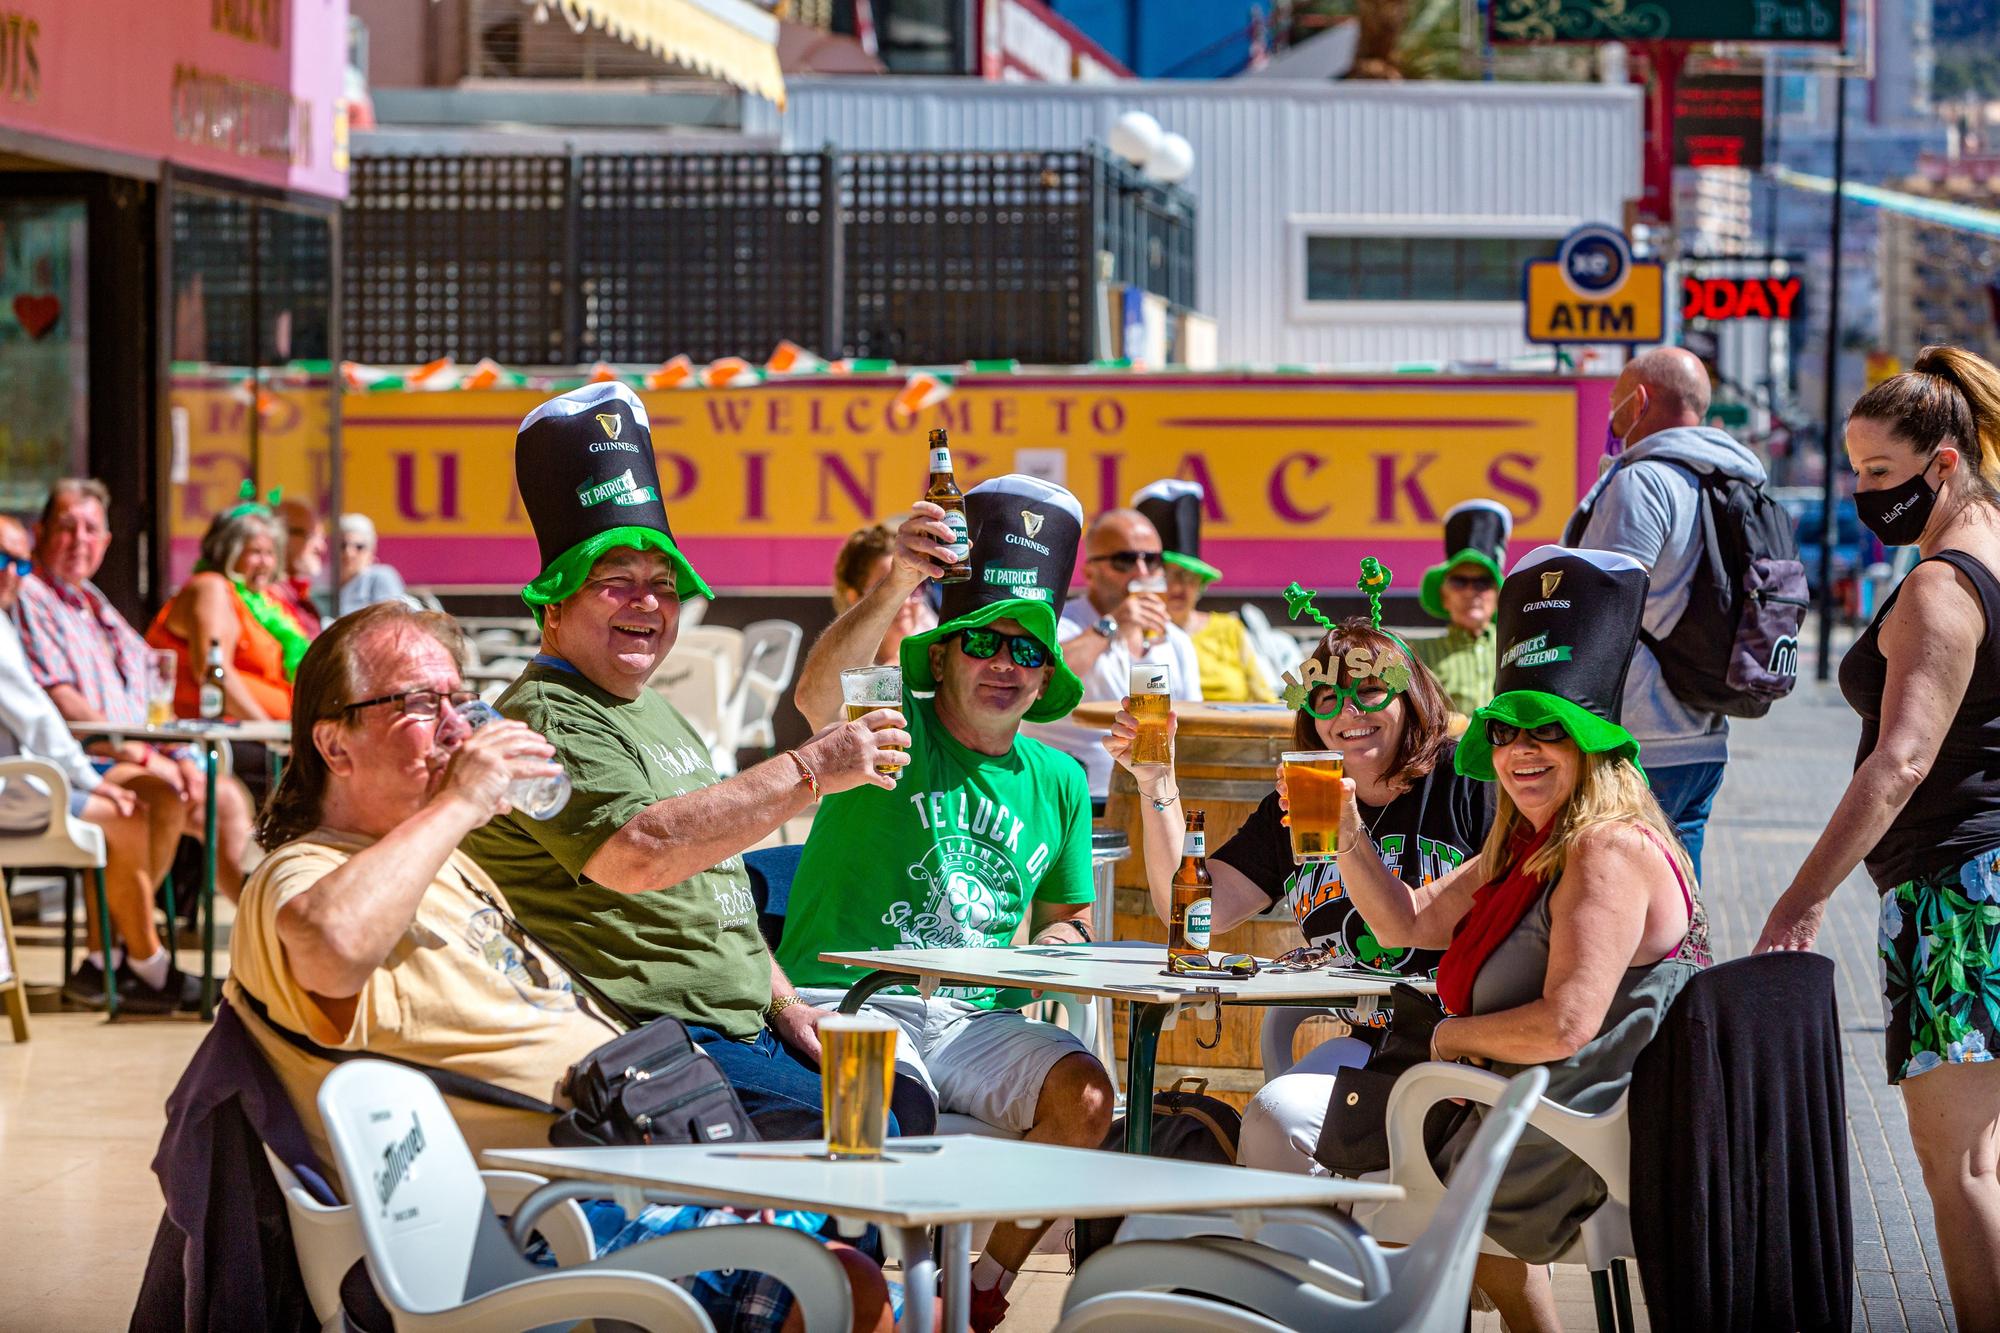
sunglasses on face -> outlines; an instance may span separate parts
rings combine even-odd
[[[32,561],[26,558],[10,556],[0,552],[0,572],[11,572],[19,576],[25,577],[33,570]]]
[[[1485,592],[1493,590],[1498,586],[1489,575],[1454,575],[1447,575],[1446,584],[1455,591],[1468,592]]]
[[[1486,725],[1489,742],[1493,747],[1499,748],[1513,744],[1521,734],[1523,729],[1515,725],[1489,720]],[[1561,722],[1552,722],[1526,729],[1528,736],[1534,741],[1544,744],[1558,744],[1570,738],[1566,728]]]
[[[963,631],[957,636],[964,656],[977,660],[989,660],[996,656],[1003,643],[1007,646],[1011,661],[1017,666],[1029,669],[1040,668],[1049,662],[1049,652],[1039,640],[1024,634],[1008,635],[989,629],[977,628]]]
[[[1138,568],[1158,570],[1164,567],[1163,552],[1124,550],[1118,552],[1088,557],[1087,563],[1108,562],[1117,573],[1129,573]]]
[[[443,693],[430,689],[418,689],[380,696],[344,706],[343,714],[379,705],[391,704],[400,706],[402,712],[409,717],[421,720],[433,719],[439,716],[442,704],[447,704],[456,709],[479,698],[478,692],[464,689]]]

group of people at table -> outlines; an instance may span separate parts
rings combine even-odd
[[[241,890],[227,996],[320,1146],[314,1096],[334,1057],[368,1051],[555,1100],[565,1071],[631,1020],[674,1016],[715,1059],[763,1136],[810,1140],[822,1132],[817,1028],[858,974],[820,960],[826,951],[990,944],[1090,945],[1092,790],[1083,768],[1028,732],[1062,723],[1085,694],[1085,677],[1137,627],[1188,634],[1093,572],[1141,574],[1161,553],[1123,510],[1089,524],[1067,490],[1027,475],[996,477],[965,494],[969,552],[929,503],[854,563],[855,592],[803,664],[795,699],[815,732],[796,748],[721,780],[693,729],[647,682],[673,646],[682,602],[711,592],[672,537],[641,401],[615,382],[552,398],[521,423],[514,465],[543,566],[523,594],[542,627],[541,652],[497,704],[506,720],[473,729],[461,718],[463,641],[450,618],[389,602],[335,620],[302,652],[292,687],[292,756],[257,823],[267,855]],[[1709,958],[1696,864],[1655,797],[1620,708],[1650,590],[1646,562],[1616,551],[1544,545],[1501,576],[1507,531],[1489,502],[1453,518],[1444,563],[1424,579],[1425,604],[1451,615],[1456,635],[1423,647],[1364,617],[1332,623],[1285,689],[1300,748],[1344,751],[1346,795],[1334,861],[1293,864],[1282,783],[1209,859],[1217,932],[1282,902],[1330,963],[1435,982],[1444,1010],[1432,1057],[1550,1071],[1549,1096],[1586,1112],[1610,1105],[1681,987]],[[1960,955],[1951,983],[1974,997],[1956,1004],[1913,942],[1948,916],[1994,934],[1982,905],[1999,901],[2000,789],[1987,779],[2000,739],[2000,372],[1958,353],[1928,356],[1856,403],[1846,433],[1864,504],[1927,557],[1849,656],[1842,680],[1865,722],[1862,756],[1840,811],[1767,923],[1760,948],[1810,948],[1827,897],[1863,857],[1884,892],[1891,1080],[1903,1082],[1961,1320],[2000,1309],[2000,1195],[1994,1160],[2000,1065],[1988,1063],[2000,959]],[[893,1133],[927,1133],[939,1110],[965,1113],[1043,1143],[1098,1147],[1114,1114],[1107,1072],[1072,1033],[1022,1014],[1027,992],[966,986],[869,1000],[900,1027]],[[1514,1330],[1558,1327],[1546,1266],[1604,1197],[1602,1181],[1549,1140],[1528,1135],[1495,1198],[1477,1281]],[[1335,1070],[1368,1061],[1380,1035],[1364,1020],[1261,1090],[1244,1118],[1243,1164],[1310,1172]],[[1172,766],[1132,766],[1133,716],[1123,711],[1097,753],[1130,769],[1142,799],[1145,865],[1163,918],[1186,813]],[[777,949],[766,947],[742,854],[818,802]],[[995,1328],[1039,1229],[1001,1225],[973,1270],[973,1327]],[[843,721],[842,670],[874,663],[897,634],[904,701]],[[708,1220],[700,1209],[653,1206],[630,1218],[610,1202],[590,1209],[601,1250]],[[756,1273],[716,1274],[695,1287],[712,1311],[784,1318],[786,1300]],[[451,1103],[474,1149],[537,1143],[547,1124],[488,1105]],[[546,821],[510,808],[509,782],[566,770],[575,794]],[[867,1256],[845,1253],[862,1327],[888,1320],[892,1294]],[[973,576],[924,592],[958,558]],[[1068,599],[1080,547],[1090,597]],[[1194,587],[1215,576],[1183,542]],[[780,1223],[818,1231],[827,1218],[790,1213]],[[1437,1152],[1448,1167],[1477,1118]],[[1173,511],[1189,493],[1171,485],[1154,496]]]

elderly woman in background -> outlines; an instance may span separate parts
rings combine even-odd
[[[309,642],[296,621],[269,593],[283,566],[285,529],[273,513],[262,505],[246,502],[217,516],[204,536],[195,570],[186,585],[163,607],[146,634],[148,644],[177,653],[181,666],[176,689],[176,711],[183,717],[199,717],[199,686],[212,644],[220,648],[224,716],[235,720],[281,720],[290,718],[293,676]]]
[[[844,541],[833,566],[832,599],[837,615],[845,613],[890,572],[895,546],[895,532],[886,524],[876,524],[856,530]],[[904,600],[875,654],[875,665],[897,665],[900,647],[906,637],[933,629],[937,623],[936,613],[928,599],[930,583],[921,584]]]
[[[1497,810],[1483,849],[1457,869],[1416,888],[1385,865],[1358,810],[1351,778],[1337,848],[1343,887],[1379,941],[1392,947],[1442,949],[1437,992],[1447,1016],[1431,1032],[1432,1059],[1474,1061],[1509,1076],[1532,1064],[1549,1069],[1548,1098],[1589,1115],[1610,1109],[1629,1085],[1634,1064],[1687,980],[1707,961],[1706,931],[1689,859],[1637,766],[1639,744],[1618,723],[1620,699],[1647,587],[1645,569],[1623,554],[1545,546],[1528,555],[1503,585],[1499,621],[1500,662],[1496,697],[1474,715],[1454,758],[1460,775],[1498,781]],[[1515,1257],[1480,1256],[1476,1278],[1513,1333],[1560,1328],[1546,1267],[1572,1245],[1583,1221],[1606,1200],[1605,1186],[1587,1166],[1538,1131],[1528,1130],[1517,1146],[1493,1200],[1485,1233]],[[1471,1142],[1476,1116],[1443,1143],[1436,1165],[1446,1175]]]
[[[340,518],[340,579],[336,614],[343,616],[366,606],[388,601],[400,601],[415,607],[398,570],[376,560],[377,534],[372,521],[363,514],[349,513]]]

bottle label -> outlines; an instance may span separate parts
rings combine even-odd
[[[1205,859],[1205,830],[1188,830],[1185,834],[1183,856]]]
[[[1211,933],[1212,899],[1202,898],[1189,905],[1184,916],[1184,933],[1190,947],[1206,951],[1210,946]]]
[[[948,447],[939,447],[931,449],[930,471],[934,473],[950,473],[954,470]]]
[[[947,509],[944,521],[953,534],[953,541],[947,546],[954,562],[964,562],[969,556],[969,532],[965,516],[962,511]]]
[[[221,716],[223,704],[223,692],[217,685],[205,684],[200,687],[198,699],[200,715],[204,718],[215,718]]]

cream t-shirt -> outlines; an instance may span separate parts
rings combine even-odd
[[[333,1050],[372,1052],[459,1072],[554,1104],[556,1084],[571,1065],[617,1034],[614,1027],[580,1004],[563,969],[503,923],[504,898],[483,871],[466,855],[455,851],[434,878],[405,934],[352,1001],[352,1017],[343,1028],[334,1016],[346,1006],[309,994],[293,975],[276,927],[279,909],[370,844],[365,838],[321,829],[268,855],[243,889],[236,920],[229,985],[261,1000],[272,1022]],[[333,1065],[299,1050],[272,1032],[241,1002],[235,1005],[286,1089],[324,1163],[333,1162],[316,1109],[317,1088]],[[475,1154],[489,1147],[546,1146],[549,1117],[451,1098],[451,1109]]]

